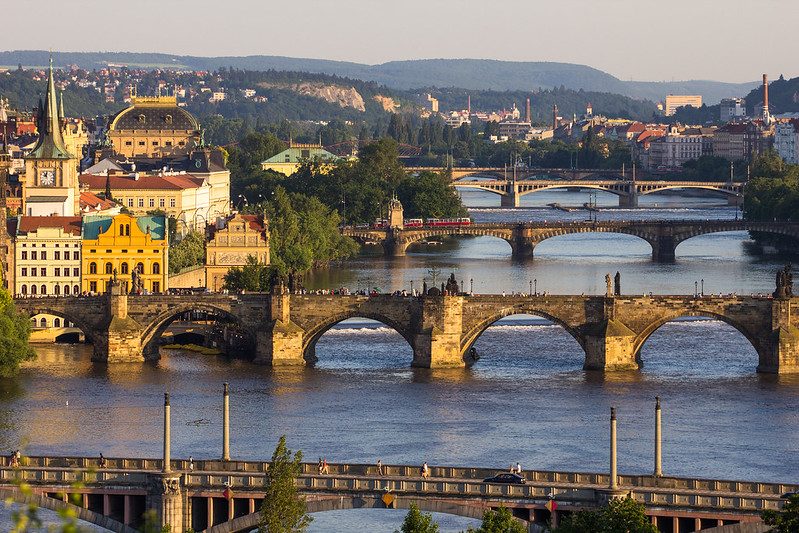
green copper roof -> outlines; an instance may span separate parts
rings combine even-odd
[[[28,157],[35,159],[73,159],[66,149],[61,130],[59,119],[57,96],[55,91],[52,61],[51,56],[48,77],[48,87],[44,105],[40,102],[37,120],[37,126],[39,137],[35,146]]]
[[[322,148],[313,147],[309,148],[297,147],[291,147],[265,160],[263,163],[298,163],[303,161],[316,159],[331,160],[338,160],[339,157]]]
[[[93,240],[97,239],[99,235],[107,231],[113,222],[114,217],[106,215],[88,215],[83,218],[82,233],[83,240]],[[136,218],[136,223],[140,230],[146,234],[148,229],[153,240],[164,240],[166,232],[166,220],[164,216],[142,216]]]

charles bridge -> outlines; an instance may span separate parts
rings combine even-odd
[[[427,368],[459,367],[473,363],[472,347],[483,331],[500,318],[516,314],[538,315],[561,325],[585,350],[584,369],[608,371],[638,369],[642,344],[660,325],[680,317],[701,315],[729,323],[747,338],[758,354],[758,372],[799,373],[799,299],[785,294],[778,296],[679,296],[623,295],[619,286],[603,295],[474,295],[453,290],[430,289],[426,296],[299,295],[276,290],[274,294],[124,295],[118,283],[112,283],[109,294],[95,297],[51,297],[16,299],[17,308],[30,316],[43,313],[59,316],[81,329],[94,347],[94,360],[112,363],[157,359],[160,336],[173,320],[193,310],[213,315],[247,337],[256,363],[277,366],[313,364],[317,340],[330,328],[345,319],[357,317],[377,320],[395,329],[413,348],[412,366]]]
[[[799,240],[799,223],[787,222],[757,222],[741,220],[689,220],[655,221],[640,220],[634,221],[535,222],[502,224],[472,224],[465,226],[442,226],[375,228],[346,227],[342,229],[342,233],[362,242],[376,242],[381,244],[387,256],[403,256],[410,245],[432,238],[457,235],[490,236],[502,239],[510,244],[514,258],[533,258],[535,246],[544,240],[559,236],[578,233],[621,233],[641,238],[651,244],[653,261],[666,262],[675,261],[676,248],[680,243],[690,238],[705,234],[730,231],[753,231],[787,236]]]
[[[615,194],[619,199],[619,207],[638,207],[639,196],[670,190],[689,190],[706,191],[725,196],[731,205],[741,204],[745,186],[745,182],[722,182],[654,180],[655,176],[646,172],[637,171],[636,177],[645,179],[629,179],[624,169],[517,168],[469,167],[455,167],[444,169],[451,177],[453,186],[460,188],[469,188],[487,191],[501,196],[501,207],[519,207],[521,196],[545,190],[569,188],[591,189]],[[408,167],[408,172],[420,172],[426,170],[440,170],[421,167]]]

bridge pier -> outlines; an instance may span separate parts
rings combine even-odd
[[[145,358],[142,343],[143,328],[135,320],[128,316],[128,297],[118,281],[110,281],[111,289],[108,293],[109,310],[111,316],[106,330],[95,336],[92,360],[98,362],[114,363],[123,362],[143,362]]]
[[[290,310],[290,303],[291,295],[283,290],[279,292],[274,292],[269,296],[268,323],[265,328],[259,328],[256,334],[256,356],[254,362],[273,366],[301,366],[306,364],[303,349],[304,330],[291,321]]]
[[[184,495],[182,474],[169,474],[159,473],[148,475],[148,487],[146,499],[146,508],[155,511],[158,517],[158,523],[161,527],[169,526],[171,531],[177,532],[184,531]]]
[[[412,367],[435,368],[462,367],[466,365],[460,348],[462,332],[464,298],[460,296],[445,296],[424,296],[421,330],[414,337],[413,349],[414,353]]]
[[[584,370],[610,371],[637,370],[640,366],[638,354],[635,348],[635,333],[619,320],[608,318],[601,323],[589,327],[590,332],[584,337],[583,346],[585,353]]]
[[[537,243],[533,239],[524,237],[518,237],[510,241],[512,252],[512,257],[515,259],[532,259],[534,255],[534,248]]]
[[[743,204],[743,197],[739,195],[728,195],[727,198],[727,205],[732,206],[742,206]]]
[[[772,300],[772,323],[773,331],[770,338],[764,342],[771,349],[763,350],[758,350],[760,358],[757,372],[784,374],[799,373],[799,328],[792,323],[791,310],[791,300],[786,297]]]
[[[619,195],[619,207],[634,208],[639,206],[638,197],[638,192],[634,192],[626,195]]]
[[[406,255],[408,244],[396,238],[396,236],[389,234],[382,243],[385,257],[402,257]]]
[[[521,195],[518,194],[518,190],[514,190],[514,192],[506,194],[503,194],[500,196],[501,200],[501,207],[510,208],[516,208],[520,206],[520,199]]]
[[[670,235],[663,235],[657,237],[654,241],[650,241],[652,248],[652,261],[663,263],[672,262],[676,261],[676,245],[674,236]]]

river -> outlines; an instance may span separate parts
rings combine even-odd
[[[328,331],[317,344],[318,365],[300,370],[270,370],[238,360],[175,352],[166,352],[158,363],[104,366],[90,363],[90,346],[38,345],[38,360],[26,364],[18,377],[0,382],[0,449],[22,448],[26,453],[159,456],[163,391],[172,392],[173,456],[216,457],[221,449],[221,382],[231,382],[232,454],[246,459],[269,458],[279,436],[286,433],[290,447],[302,449],[308,461],[323,456],[332,461],[477,465],[503,469],[519,460],[524,468],[599,471],[607,469],[608,411],[616,405],[619,416],[619,471],[644,474],[652,470],[654,396],[663,398],[664,472],[670,475],[798,482],[799,466],[792,460],[799,437],[799,377],[755,374],[757,355],[746,339],[732,327],[713,319],[667,322],[643,346],[641,371],[606,375],[582,371],[583,351],[565,330],[538,317],[514,316],[493,325],[476,343],[482,357],[472,368],[437,371],[410,368],[411,349],[397,333],[382,324],[364,320],[345,321]],[[343,266],[310,277],[309,287],[361,286],[393,291],[430,278],[433,266],[441,280],[452,271],[467,284],[473,278],[475,293],[526,292],[532,279],[539,290],[554,293],[601,293],[606,272],[621,272],[624,293],[693,293],[695,281],[704,280],[705,292],[771,292],[778,259],[748,255],[742,231],[696,237],[679,245],[675,264],[652,264],[648,243],[626,235],[582,234],[555,238],[538,245],[533,262],[511,261],[509,244],[494,238],[468,238],[411,250],[405,258],[359,257]],[[466,191],[462,194],[476,221],[546,220],[587,217],[585,212],[562,213],[544,207],[549,201],[574,206],[588,199],[584,193],[543,193],[524,198],[526,206],[513,210],[497,209],[498,199],[486,193]],[[736,210],[706,200],[681,198],[658,196],[650,207],[635,210],[607,209],[597,214],[601,218],[733,218]],[[386,514],[373,510],[321,515],[313,531],[394,531],[403,513]],[[468,522],[445,516],[444,532],[463,530]]]

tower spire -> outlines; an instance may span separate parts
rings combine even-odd
[[[39,119],[37,126],[39,137],[35,146],[31,152],[29,157],[37,159],[68,159],[72,157],[66,149],[61,131],[53,71],[53,61],[51,54],[48,76],[48,86],[45,100],[43,106],[40,102]]]
[[[63,97],[64,91],[62,90],[59,95],[60,96],[59,103],[59,119],[61,120],[65,120]]]

